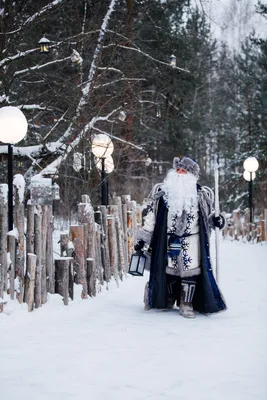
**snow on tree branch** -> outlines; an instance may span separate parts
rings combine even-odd
[[[23,74],[23,73],[32,71],[39,70],[48,66],[51,65],[65,61],[71,58],[69,56],[62,59],[57,59],[47,63],[39,65],[37,65],[33,67],[31,67],[18,71],[15,72],[14,75],[15,76]]]
[[[42,8],[41,10],[34,14],[30,17],[24,22],[23,21],[23,26],[24,26],[32,22],[37,18],[39,17],[46,12],[51,10],[51,9],[64,1],[65,0],[55,0],[53,1]]]
[[[26,56],[30,54],[40,50],[39,47],[37,48],[32,49],[22,52],[20,52],[15,55],[7,57],[0,61],[0,67],[1,67],[6,64],[10,62]]]

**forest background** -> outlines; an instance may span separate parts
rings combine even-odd
[[[262,35],[250,29],[245,18],[238,21],[244,32],[244,40],[236,46],[215,37],[212,31],[212,18],[204,3],[187,0],[61,0],[19,1],[1,0],[0,5],[0,107],[11,105],[20,107],[29,122],[28,136],[14,147],[14,173],[23,174],[27,183],[36,174],[49,174],[60,187],[61,199],[56,208],[58,214],[69,217],[83,193],[88,193],[95,205],[100,204],[100,173],[91,150],[93,135],[103,133],[111,136],[114,146],[114,170],[108,177],[110,195],[129,194],[140,203],[146,197],[155,183],[162,181],[167,170],[171,167],[173,156],[189,156],[197,160],[201,169],[200,183],[214,187],[214,164],[219,163],[221,208],[227,212],[237,208],[244,210],[248,205],[248,184],[243,177],[243,161],[249,156],[257,157],[260,166],[253,184],[255,212],[261,213],[267,202],[267,42]],[[7,146],[0,146],[0,183],[7,181]],[[265,25],[267,16],[267,5],[258,2],[254,9]],[[50,42],[48,52],[40,53],[39,40],[45,36]],[[170,55],[176,56],[176,66],[170,66]],[[233,12],[228,17],[235,15],[234,8],[238,1],[232,0]]]

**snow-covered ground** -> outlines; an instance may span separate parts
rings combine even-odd
[[[117,288],[113,283],[108,291],[104,289],[96,298],[82,301],[78,298],[65,308],[59,296],[51,296],[49,303],[29,314],[24,307],[12,301],[6,309],[6,314],[0,314],[0,398],[4,400],[79,400],[83,399],[94,400],[187,400],[191,399],[204,400],[267,400],[267,394],[267,245],[222,241],[220,256],[221,261],[220,286],[228,305],[228,311],[208,317],[199,314],[195,320],[187,320],[181,317],[177,310],[144,312],[142,306],[143,290],[146,278],[130,277]]]

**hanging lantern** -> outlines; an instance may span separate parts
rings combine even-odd
[[[80,65],[82,64],[83,60],[83,58],[82,58],[77,50],[73,49],[72,52],[71,57],[70,57],[73,64]]]
[[[176,67],[176,59],[175,55],[172,54],[170,57],[170,66],[175,67]]]
[[[55,200],[60,200],[60,189],[58,184],[57,183],[53,183],[52,188],[52,199]]]
[[[128,273],[135,276],[143,276],[146,262],[146,258],[141,250],[138,250],[140,251],[136,251],[131,257],[131,260],[129,269]]]
[[[125,121],[127,115],[126,114],[124,111],[120,111],[119,116],[119,120],[121,121]]]
[[[49,48],[50,40],[48,39],[45,36],[43,37],[39,40],[38,44],[40,44],[40,53],[44,53],[44,54],[49,52]]]

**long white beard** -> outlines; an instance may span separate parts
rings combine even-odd
[[[171,215],[175,215],[182,216],[183,211],[190,212],[192,206],[196,207],[198,202],[197,195],[197,178],[190,173],[184,174],[179,174],[174,170],[170,170],[167,175],[163,183],[162,188],[165,193],[163,197],[166,202],[168,208]]]

